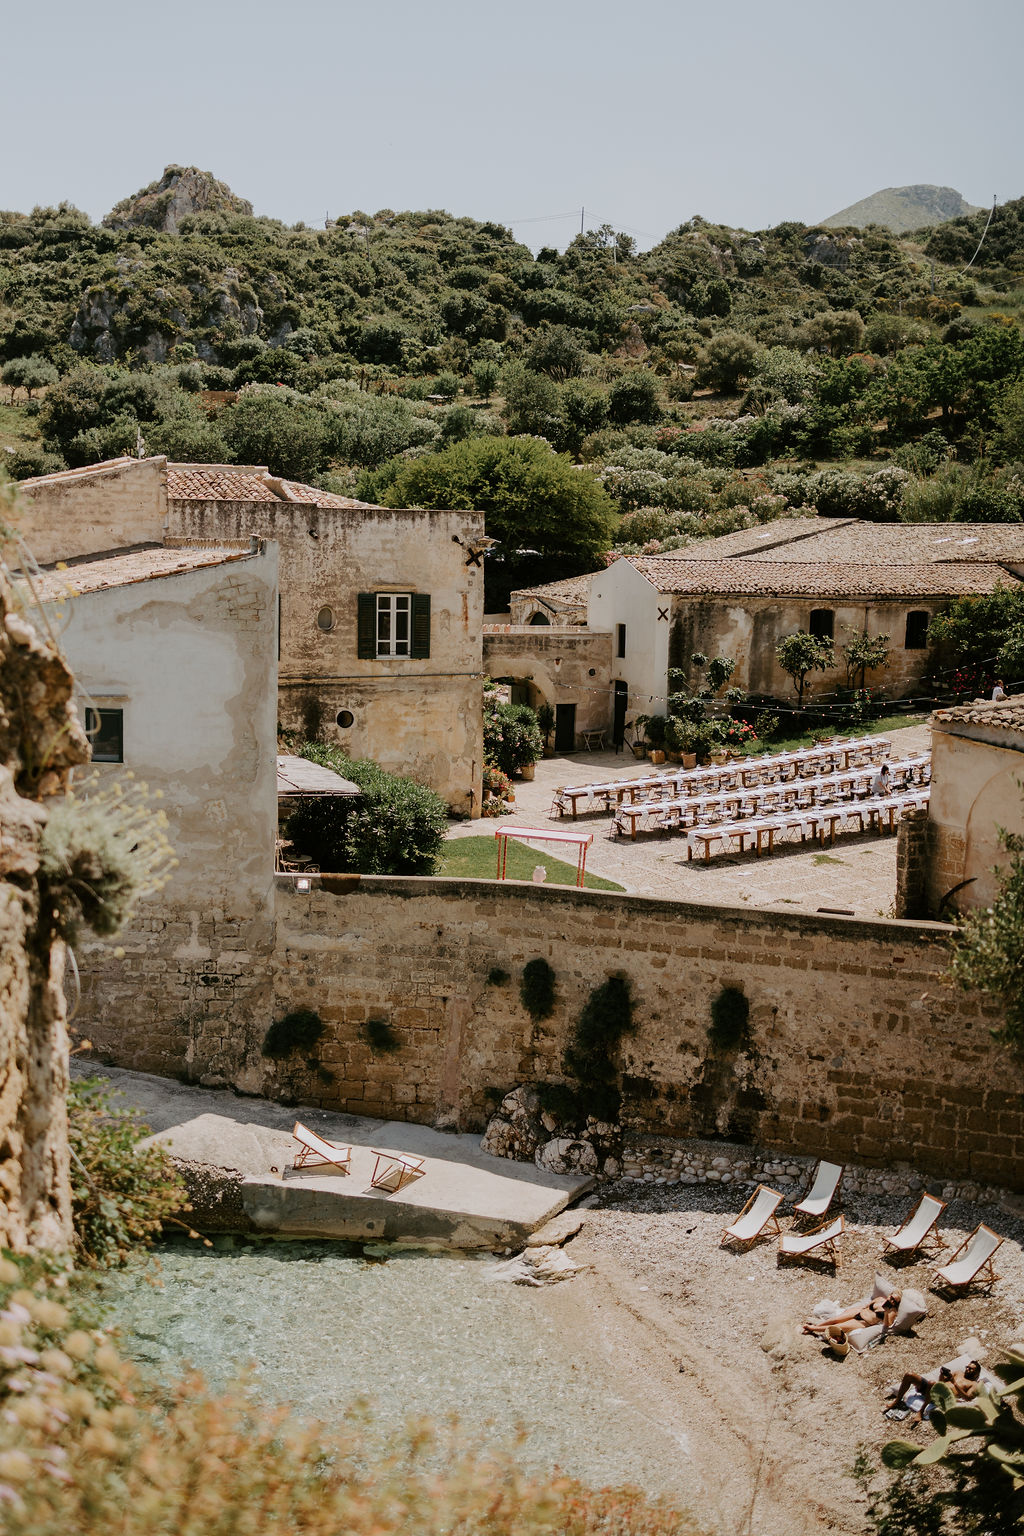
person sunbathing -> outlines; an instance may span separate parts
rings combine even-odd
[[[961,1372],[953,1372],[945,1365],[938,1370],[937,1381],[950,1387],[957,1399],[966,1402],[974,1398],[979,1390],[981,1369],[978,1360],[969,1360]],[[918,1423],[923,1419],[925,1410],[929,1403],[932,1386],[936,1383],[920,1375],[908,1372],[904,1376],[895,1394],[890,1393],[885,1412],[892,1408],[903,1407],[906,1394],[912,1389],[925,1399],[918,1415]]]
[[[803,1333],[820,1337],[827,1337],[835,1341],[845,1342],[849,1334],[861,1328],[881,1323],[886,1329],[891,1327],[898,1313],[901,1297],[901,1291],[895,1291],[886,1296],[876,1298],[860,1308],[851,1308],[819,1323],[803,1323]]]

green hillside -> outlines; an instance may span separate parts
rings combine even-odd
[[[886,188],[822,220],[823,226],[834,228],[865,228],[870,225],[881,225],[899,235],[942,223],[957,217],[967,217],[982,210],[967,203],[956,189],[928,184],[916,184],[910,186]]]
[[[0,214],[0,376],[7,387],[0,460],[16,478],[137,450],[183,459],[266,463],[275,472],[369,499],[488,507],[504,546],[489,557],[489,605],[498,605],[510,584],[588,569],[601,548],[669,550],[696,538],[804,509],[885,518],[1019,518],[1024,502],[1024,343],[1020,322],[1024,276],[1024,199],[1001,205],[969,271],[988,214],[963,215],[904,239],[876,223],[863,230],[786,223],[754,233],[691,218],[643,254],[628,235],[605,226],[535,255],[501,225],[439,211],[352,213],[315,229],[256,216],[227,186],[194,167],[169,167],[160,180],[123,202],[98,227],[71,205]],[[568,480],[543,455],[566,454],[580,467]],[[528,453],[507,440],[522,435],[541,441]]]

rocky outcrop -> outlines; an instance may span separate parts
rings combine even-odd
[[[612,1178],[620,1172],[621,1128],[589,1118],[581,1130],[561,1125],[555,1116],[542,1109],[538,1089],[524,1085],[507,1094],[485,1129],[481,1142],[482,1151],[520,1161],[532,1161],[542,1170],[559,1175],[593,1176],[601,1172]]]
[[[68,1063],[65,1002],[63,990],[64,948],[54,931],[52,903],[46,901],[39,877],[39,839],[46,818],[45,799],[64,791],[69,769],[89,756],[73,702],[71,674],[56,649],[44,642],[17,606],[5,569],[0,563],[0,1246],[16,1251],[69,1246],[71,1235],[69,1164],[65,1103]]]
[[[264,316],[253,290],[244,282],[238,270],[229,266],[211,283],[194,282],[177,286],[153,283],[149,263],[119,256],[116,276],[87,289],[81,297],[69,335],[70,344],[76,351],[88,353],[103,362],[113,361],[128,351],[148,362],[163,362],[176,341],[186,336],[194,340],[198,355],[213,362],[218,358],[217,339],[224,336],[248,336],[258,334]]]
[[[834,228],[852,227],[863,228],[871,224],[880,224],[899,234],[928,226],[933,226],[961,216],[979,212],[978,208],[967,203],[959,192],[952,188],[930,184],[915,184],[910,186],[886,188],[822,220],[822,226]]]
[[[123,229],[141,226],[172,234],[177,233],[183,219],[196,213],[219,212],[252,217],[252,204],[232,193],[227,184],[196,168],[171,165],[165,168],[162,178],[134,195],[121,201],[101,222],[110,229]]]

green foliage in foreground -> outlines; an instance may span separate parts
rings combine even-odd
[[[311,797],[302,801],[288,822],[288,834],[297,849],[308,856],[325,872],[353,872],[365,874],[430,875],[435,871],[447,831],[448,811],[444,801],[429,789],[408,778],[388,773],[370,760],[349,759],[339,748],[321,743],[305,743],[299,754],[332,770],[358,785],[363,794],[355,808],[342,796]]]
[[[142,1150],[137,1144],[150,1132],[135,1110],[116,1107],[112,1100],[118,1096],[104,1079],[98,1077],[72,1081],[67,1097],[73,1215],[76,1253],[87,1265],[100,1267],[124,1264],[135,1246],[148,1244],[166,1219],[189,1208],[184,1186],[166,1150],[156,1145]]]
[[[450,839],[445,843],[441,860],[436,872],[439,877],[453,879],[496,879],[497,845],[493,835]],[[545,853],[540,848],[510,841],[507,849],[506,878],[529,881],[536,866],[541,865],[546,869],[546,884],[574,886],[576,881],[576,867]],[[587,889],[620,891],[624,888],[612,881],[587,872],[584,885]]]
[[[932,1414],[928,1422],[938,1437],[922,1448],[908,1441],[890,1441],[882,1449],[883,1464],[894,1471],[942,1465],[954,1478],[954,1489],[933,1492],[934,1503],[951,1508],[954,1531],[998,1536],[1019,1531],[1024,1524],[1024,1423],[1013,1411],[1013,1400],[1024,1398],[1024,1347],[1010,1346],[1005,1362],[995,1367],[1000,1386],[983,1385],[971,1402],[960,1401],[950,1387],[940,1382],[931,1388]]]
[[[509,776],[538,760],[543,752],[543,740],[536,712],[527,705],[498,704],[485,699],[483,722],[483,743],[485,764]]]
[[[0,1258],[3,1360],[0,1364],[0,1495],[4,1536],[284,1536],[562,1536],[697,1536],[692,1521],[630,1489],[592,1491],[560,1475],[529,1474],[504,1450],[491,1450],[452,1423],[442,1429],[420,1420],[398,1432],[379,1431],[358,1408],[336,1417],[331,1426],[291,1418],[287,1409],[267,1406],[241,1386],[213,1396],[197,1375],[157,1385],[143,1379],[104,1333],[75,1326],[53,1284],[23,1285],[17,1265]]]
[[[1000,829],[1000,843],[1009,855],[1008,865],[997,867],[1001,886],[991,907],[970,911],[963,921],[959,941],[952,958],[951,967],[954,978],[966,990],[982,990],[998,1000],[1004,1012],[1005,1024],[995,1037],[1024,1051],[1024,836]]]

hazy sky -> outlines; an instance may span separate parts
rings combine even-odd
[[[922,182],[951,185],[976,205],[1024,194],[1021,154],[1024,9],[1019,0],[851,0],[733,0],[728,4],[673,0],[255,0],[37,0],[33,6],[7,4],[3,27],[5,132],[0,162],[0,207],[22,209],[67,199],[98,219],[118,200],[158,177],[168,161],[210,169],[265,215],[310,223],[353,210],[436,208],[510,224],[526,243],[564,245],[578,229],[583,205],[588,229],[604,222],[635,233],[644,247],[693,214],[757,230],[790,218],[813,222],[885,186]]]

